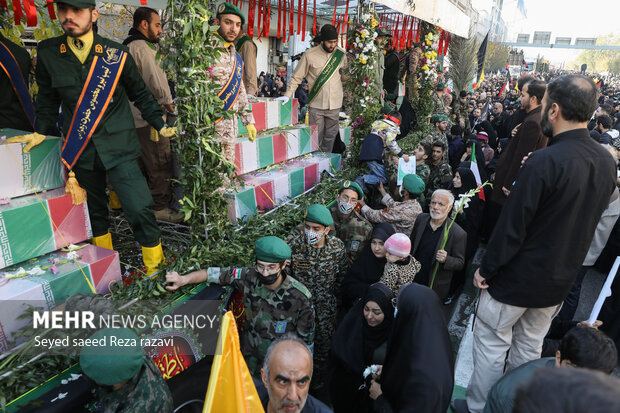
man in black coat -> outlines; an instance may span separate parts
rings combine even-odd
[[[394,94],[396,97],[396,91],[398,84],[398,76],[400,64],[398,55],[394,47],[390,42],[386,46],[386,50],[384,62],[385,62],[385,67],[383,75],[383,88],[386,92],[386,94]]]
[[[567,75],[556,79],[548,85],[542,103],[541,125],[543,134],[552,137],[548,147],[531,154],[520,171],[504,206],[480,267],[474,274],[474,285],[482,290],[474,330],[473,356],[474,370],[467,392],[467,404],[462,400],[456,403],[457,411],[482,412],[489,389],[502,375],[506,366],[507,372],[526,362],[540,357],[544,337],[573,283],[587,252],[599,220],[608,203],[616,181],[616,169],[614,160],[606,150],[589,137],[587,123],[596,106],[597,89],[592,80],[581,75]]]
[[[431,287],[438,295],[442,303],[448,298],[453,273],[462,269],[465,264],[466,232],[455,222],[450,228],[445,246],[441,248],[445,226],[450,224],[448,217],[454,202],[454,196],[447,190],[440,189],[433,192],[429,205],[429,213],[422,213],[417,217],[411,235],[411,253],[421,264],[421,268],[415,278],[415,282]],[[434,268],[438,263],[438,269],[433,281],[433,274]]]

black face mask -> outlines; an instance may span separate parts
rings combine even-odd
[[[275,283],[278,279],[280,274],[280,272],[275,273],[267,276],[262,275],[261,273],[257,271],[257,275],[260,282],[264,285],[271,285]]]

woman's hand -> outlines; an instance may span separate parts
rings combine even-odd
[[[380,396],[382,395],[381,385],[373,379],[369,390],[369,396],[374,400],[375,400]]]

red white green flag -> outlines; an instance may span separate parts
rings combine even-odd
[[[476,182],[479,188],[482,185],[481,178],[477,162],[476,155],[475,157],[476,150],[475,145],[476,147],[475,141],[472,146],[472,153],[470,163],[470,169],[474,175]],[[479,198],[483,201],[485,201],[484,189],[483,189],[478,192],[478,194]]]

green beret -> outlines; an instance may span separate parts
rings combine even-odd
[[[445,89],[446,85],[447,84],[443,82],[439,82],[437,85],[436,89],[438,90],[442,90]]]
[[[259,260],[271,263],[281,263],[289,259],[290,259],[292,251],[289,245],[285,241],[278,237],[274,236],[267,236],[258,239],[255,244],[255,249],[256,259]]]
[[[304,219],[306,221],[319,224],[326,226],[333,226],[333,219],[331,214],[328,208],[323,205],[318,204],[314,204],[307,207]]]
[[[92,7],[90,6],[96,7],[96,1],[94,0],[54,0],[53,2],[58,4],[59,3],[63,3],[81,9],[87,8]]]
[[[415,174],[409,174],[404,176],[402,183],[403,187],[412,195],[419,195],[423,193],[425,189],[425,185],[423,180],[419,176]]]
[[[110,386],[127,381],[136,375],[140,370],[144,362],[144,353],[137,335],[131,330],[127,328],[107,328],[98,331],[90,337],[91,343],[82,347],[80,354],[80,366],[84,374],[97,383]]]
[[[364,198],[364,193],[360,185],[358,184],[354,181],[344,180],[346,181],[343,181],[340,187],[339,194],[342,193],[343,190],[348,189],[355,191],[358,195],[360,200]]]
[[[433,115],[431,119],[431,123],[434,123],[432,124],[439,122],[448,121],[448,119],[447,115],[443,114],[435,114],[437,115]]]
[[[241,19],[241,25],[245,24],[245,17],[244,15],[238,7],[230,3],[225,3],[219,4],[217,11],[216,17],[219,19],[220,15],[227,14],[233,14],[239,16]]]

